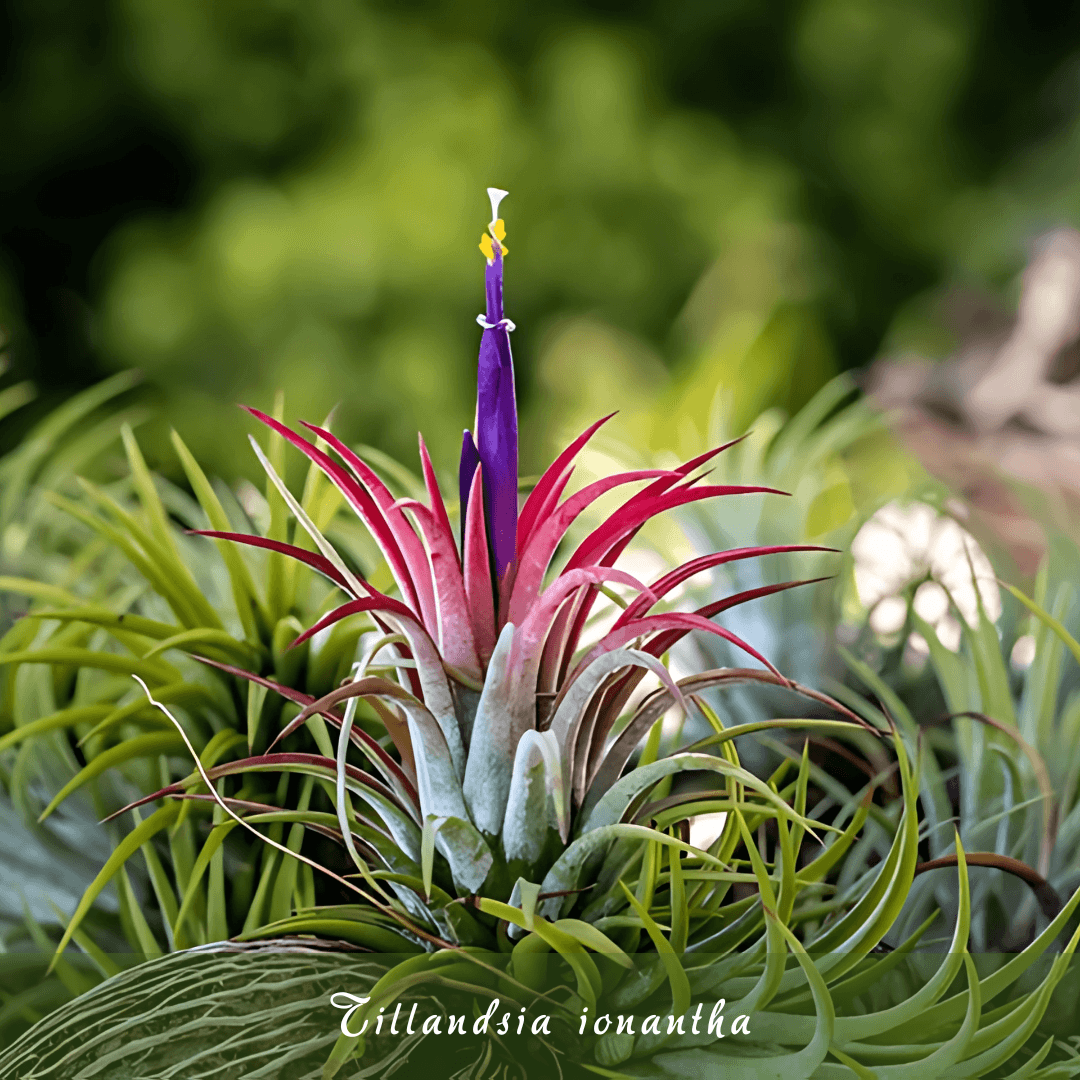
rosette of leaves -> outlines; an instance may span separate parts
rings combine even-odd
[[[41,471],[42,453],[85,412],[120,388],[109,384],[66,407],[13,455],[10,492],[28,476],[51,482],[42,506],[76,557],[62,579],[28,563],[2,582],[23,616],[4,640],[0,669],[10,706],[0,751],[12,764],[13,790],[29,815],[54,822],[89,791],[101,814],[175,775],[180,737],[129,681],[137,673],[180,717],[204,762],[244,777],[236,796],[271,809],[270,835],[298,849],[305,826],[327,840],[341,835],[334,822],[290,820],[313,803],[337,817],[337,757],[325,725],[347,723],[350,751],[374,754],[376,764],[361,770],[370,793],[380,782],[392,792],[384,808],[402,833],[384,845],[385,820],[367,838],[383,845],[382,873],[417,869],[413,814],[432,840],[432,873],[453,883],[444,851],[456,824],[425,821],[418,806],[414,751],[399,702],[374,700],[347,719],[332,705],[290,732],[285,745],[315,770],[299,775],[284,756],[250,769],[235,761],[246,744],[249,762],[292,717],[348,676],[361,635],[371,625],[384,638],[385,622],[340,621],[290,650],[286,646],[323,611],[339,585],[384,580],[393,588],[400,555],[382,559],[376,538],[364,540],[337,509],[356,492],[313,464],[299,502],[272,479],[261,502],[249,489],[245,504],[262,526],[259,538],[247,512],[226,488],[210,483],[177,436],[176,447],[197,502],[148,471],[130,428],[122,434],[130,475],[112,484],[61,483],[80,459],[72,455],[65,473]],[[599,587],[628,578],[610,565],[642,519],[671,506],[724,492],[695,484],[694,467],[616,477],[562,504],[559,525],[549,520],[588,433],[558,459],[522,514],[521,529],[532,528],[550,556],[577,510],[603,491],[639,480],[650,482],[609,526],[617,532],[591,538],[611,551],[566,571],[540,604],[536,564],[528,568],[536,595],[526,606],[537,613],[522,630],[565,639],[542,659],[533,640],[525,664],[542,666],[545,690],[518,692],[510,732],[530,707],[537,725],[521,749],[546,761],[558,730],[566,741],[572,700],[556,719],[558,689],[573,682],[593,705],[588,736],[596,741],[632,694],[635,672],[665,672],[658,658],[667,644],[693,628],[728,633],[705,619],[750,597],[729,598],[707,613],[649,616],[647,604],[633,603],[597,653],[587,680],[567,668]],[[217,816],[204,790],[183,807],[167,804],[127,835],[112,834],[116,850],[87,889],[65,935],[90,949],[86,919],[117,893],[128,947],[148,954],[252,931],[315,902],[312,869],[227,836],[229,823],[202,838],[203,818]],[[492,662],[498,588],[487,560],[499,556],[505,530],[485,527],[488,497],[479,466],[467,477],[461,548],[452,555],[477,628],[462,636],[431,622],[433,590],[447,619],[452,576],[434,573],[448,549],[432,549],[424,601],[403,578],[397,602],[414,607],[421,634],[425,617],[446,652],[456,710],[490,724],[488,703],[479,711],[481,678]],[[501,456],[490,457],[493,438],[517,451],[512,378],[499,389],[497,371],[508,360],[506,327],[493,306],[485,334],[479,391],[492,422],[479,428],[473,450],[498,477]],[[561,790],[545,775],[541,781],[551,809],[534,835],[557,848],[569,842],[569,799],[581,799],[583,779],[565,771]],[[407,643],[388,642],[372,671],[399,671],[416,662]],[[243,533],[248,551],[220,540],[218,558],[207,557],[207,541],[186,535],[176,524],[219,535]],[[272,474],[284,473],[286,439],[276,430],[265,453]],[[516,470],[496,498],[492,521],[516,496]],[[363,465],[363,481],[385,508],[389,488]],[[525,839],[497,852],[506,881]],[[59,774],[44,789],[30,782],[31,761]],[[652,602],[696,568],[679,570],[643,597]],[[427,539],[423,521],[405,548],[413,562]],[[630,752],[637,735],[624,736],[607,765]],[[448,538],[441,497],[428,508]],[[645,649],[609,648],[620,635],[627,645],[645,637]],[[333,543],[343,574],[318,549]],[[522,759],[533,802],[535,765]],[[717,561],[749,558],[751,551],[718,554]],[[473,778],[469,798],[482,798],[485,784]],[[387,515],[396,529],[406,519],[397,507]],[[105,442],[99,430],[74,450]],[[513,440],[496,430],[510,418]],[[779,679],[758,670],[746,679]],[[493,272],[491,303],[500,305]],[[412,690],[423,669],[403,682]],[[585,769],[585,734],[578,769]],[[505,646],[493,671],[507,661]]]

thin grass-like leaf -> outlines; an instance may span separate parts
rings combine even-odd
[[[120,842],[82,896],[58,944],[49,967],[51,971],[98,896],[130,856],[152,837],[170,824],[179,813],[180,807],[175,804],[166,804],[139,825]]]
[[[106,771],[137,758],[149,758],[160,754],[178,751],[184,746],[181,737],[172,731],[144,735],[125,740],[116,746],[104,751],[95,757],[61,788],[41,813],[38,820],[43,821],[67,798],[89,781]]]

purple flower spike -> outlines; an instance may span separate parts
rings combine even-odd
[[[514,324],[503,315],[503,257],[506,251],[501,242],[505,234],[497,207],[507,192],[489,187],[493,219],[480,245],[488,261],[485,278],[486,294],[486,316],[477,317],[484,330],[479,351],[475,446],[483,469],[486,508],[497,582],[501,583],[506,571],[516,560],[518,466],[518,428],[514,376],[509,336]]]
[[[463,435],[459,469],[459,495],[461,545],[464,552],[464,539],[466,535],[466,516],[473,476],[480,460],[471,432],[466,428]]]

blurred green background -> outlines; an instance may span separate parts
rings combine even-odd
[[[319,420],[339,402],[336,425],[346,436],[412,458],[419,427],[445,468],[470,417],[483,261],[475,246],[487,216],[485,185],[508,187],[508,297],[525,419],[525,471],[536,468],[565,424],[621,406],[623,431],[658,448],[675,440],[680,418],[720,386],[735,430],[769,406],[796,407],[837,370],[863,365],[883,350],[948,351],[933,300],[957,285],[1009,293],[1030,239],[1044,227],[1080,218],[1080,6],[1005,0],[719,0],[521,3],[319,0],[8,0],[0,29],[4,68],[0,100],[0,320],[12,336],[13,379],[32,377],[42,392],[37,411],[115,368],[139,367],[162,414],[141,436],[152,458],[172,470],[165,434],[172,423],[212,469],[233,477],[252,468],[237,400],[267,407],[276,388],[286,391],[289,416]],[[646,431],[634,417],[656,394],[678,405]],[[10,447],[35,416],[28,409],[0,435]]]

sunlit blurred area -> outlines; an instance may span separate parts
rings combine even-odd
[[[350,0],[135,0],[6,4],[0,120],[4,197],[0,214],[0,316],[11,339],[9,382],[32,377],[44,407],[116,368],[139,368],[153,413],[141,436],[154,463],[175,472],[166,436],[171,424],[218,473],[235,478],[252,467],[238,401],[266,407],[282,389],[289,418],[334,419],[349,438],[412,458],[418,428],[444,464],[470,415],[482,265],[475,244],[486,219],[486,185],[508,188],[508,294],[525,422],[526,468],[537,467],[564,428],[619,407],[622,437],[677,450],[685,421],[701,429],[719,387],[729,428],[739,432],[770,406],[793,412],[839,371],[864,367],[880,354],[938,362],[971,344],[954,315],[975,305],[1007,324],[1040,235],[1077,224],[1080,13],[1063,5],[865,0],[811,0],[793,5],[632,3],[471,6]],[[963,400],[974,430],[985,432],[1009,419],[993,389],[1014,361],[1028,382],[1050,379],[1049,351],[1069,344],[1073,315],[1062,313],[1053,343],[1025,329]],[[1052,437],[1072,438],[1072,392],[1057,391]],[[1024,328],[1055,302],[1032,297],[1020,314]],[[1076,241],[1061,232],[1051,246],[1075,262]],[[11,445],[34,417],[28,410],[3,435]],[[1073,288],[1051,267],[1049,291]],[[1050,414],[1033,399],[1014,415]]]

